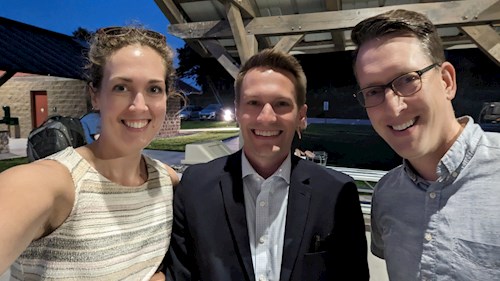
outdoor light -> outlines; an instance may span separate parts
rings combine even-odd
[[[224,110],[223,119],[225,121],[233,121],[233,115],[231,111],[232,110],[226,109]]]

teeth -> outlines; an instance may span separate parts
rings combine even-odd
[[[270,131],[258,130],[254,130],[254,131],[256,135],[269,137],[270,136],[275,136],[279,134],[279,131]]]
[[[142,121],[124,121],[125,125],[132,128],[137,128],[137,129],[145,127],[148,123],[147,119]]]
[[[399,125],[395,125],[391,127],[395,130],[400,131],[401,131],[406,129],[411,126],[415,123],[415,119],[413,119],[405,123]]]

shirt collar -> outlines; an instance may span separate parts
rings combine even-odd
[[[462,169],[469,161],[472,157],[481,136],[481,129],[470,116],[464,116],[457,119],[460,124],[465,123],[464,129],[453,144],[440,161],[437,168],[437,172],[439,179],[446,180],[451,174],[453,178],[456,178]],[[404,158],[403,163],[403,167],[408,176],[416,183],[424,181],[413,169],[408,161]]]
[[[275,171],[271,177],[275,176],[283,178],[287,183],[288,184],[290,183],[291,163],[291,154],[289,153],[287,157],[276,171]],[[244,152],[241,153],[242,157],[242,178],[244,178],[249,175],[256,175],[260,177],[261,177],[255,170],[249,162]]]
[[[458,119],[461,124],[465,123],[463,131],[440,161],[437,170],[439,176],[444,178],[451,174],[456,177],[467,163],[469,162],[473,155],[483,134],[479,125],[474,123],[474,121],[470,116],[465,116]]]

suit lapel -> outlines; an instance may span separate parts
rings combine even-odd
[[[249,280],[255,280],[253,268],[253,264],[251,255],[246,217],[244,198],[241,165],[241,150],[229,156],[226,164],[225,171],[220,181],[220,186],[223,197],[226,215],[230,229],[237,247],[238,254],[245,269]]]
[[[281,281],[289,280],[302,242],[306,223],[310,205],[311,192],[311,188],[309,185],[309,176],[303,172],[303,168],[298,168],[300,160],[296,157],[292,157],[292,170],[290,180],[289,197],[288,202],[284,241],[283,250],[283,254],[280,278]]]

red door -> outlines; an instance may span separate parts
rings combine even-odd
[[[48,107],[47,92],[45,91],[32,91],[31,93],[32,105],[32,110],[33,114],[32,121],[33,128],[35,128],[39,126],[47,119],[48,115]]]

